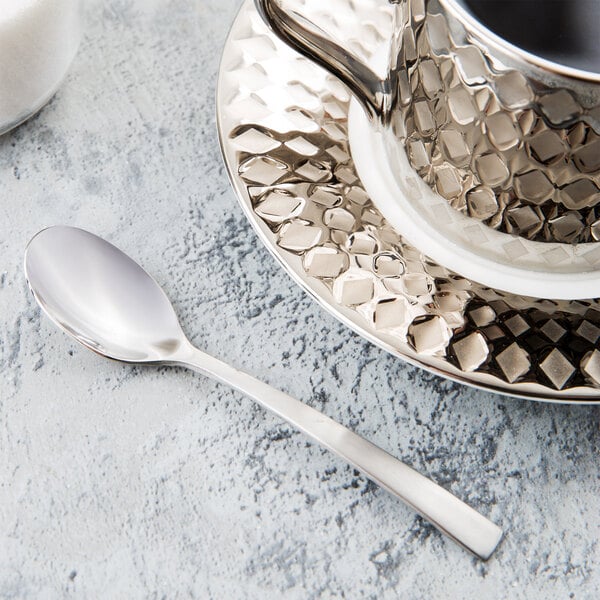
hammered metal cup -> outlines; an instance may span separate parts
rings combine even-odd
[[[498,231],[536,241],[569,244],[600,241],[600,75],[554,63],[527,52],[503,40],[481,24],[456,0],[396,0],[388,75],[384,80],[300,15],[286,9],[276,0],[255,0],[259,11],[274,32],[290,45],[334,74],[349,87],[371,117],[393,133],[396,143],[405,150],[411,164],[422,179],[452,207]]]

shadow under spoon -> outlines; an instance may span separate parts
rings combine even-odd
[[[441,487],[384,451],[313,408],[193,347],[183,332],[170,301],[155,280],[127,255],[103,239],[86,231],[71,227],[57,226],[40,231],[27,245],[24,264],[27,280],[36,300],[51,320],[85,346],[106,357],[128,363],[185,366],[239,390],[360,470],[369,478],[410,506],[442,532],[482,559],[489,559],[503,534],[499,527]]]

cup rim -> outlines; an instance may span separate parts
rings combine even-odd
[[[600,84],[600,73],[585,70],[567,66],[541,57],[522,48],[512,43],[495,33],[477,19],[457,0],[439,0],[440,4],[455,18],[464,26],[467,31],[479,39],[484,46],[493,48],[508,55],[513,59],[522,61],[556,75],[589,83]]]

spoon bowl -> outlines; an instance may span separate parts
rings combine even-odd
[[[53,321],[87,347],[107,357],[124,362],[154,362],[167,360],[187,342],[169,299],[153,278],[138,264],[120,250],[100,237],[78,228],[58,226],[42,230],[31,240],[26,249],[24,266],[26,275],[35,298],[46,313]]]

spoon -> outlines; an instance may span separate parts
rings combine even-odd
[[[81,229],[64,226],[56,226],[43,230],[33,237],[26,249],[24,265],[26,277],[36,300],[52,321],[82,344],[103,356],[128,363],[161,364],[184,366],[229,385],[242,392],[357,468],[371,479],[413,508],[442,532],[483,560],[488,560],[503,535],[500,528],[444,489],[378,447],[313,408],[193,347],[184,334],[170,302],[157,282],[128,256],[103,239]]]

